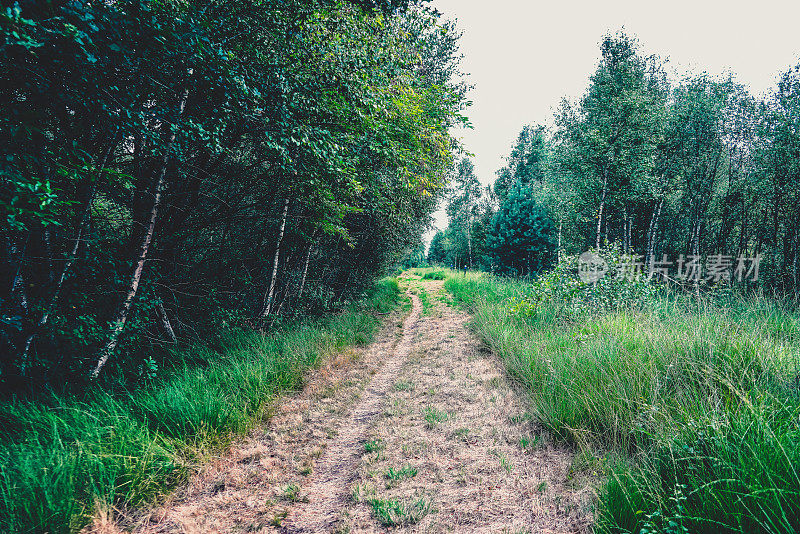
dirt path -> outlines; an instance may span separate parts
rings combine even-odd
[[[412,294],[412,311],[404,322],[401,342],[388,354],[384,354],[386,360],[373,377],[360,400],[348,417],[339,434],[332,442],[327,453],[320,459],[317,471],[301,500],[308,501],[306,505],[298,508],[288,519],[286,532],[327,532],[339,521],[340,511],[348,506],[349,492],[356,469],[360,462],[368,429],[374,423],[382,408],[384,397],[392,390],[397,375],[412,347],[412,342],[419,327],[422,306],[418,297]]]
[[[266,428],[257,431],[193,479],[188,488],[163,507],[137,522],[134,531],[145,533],[279,532],[283,533],[384,532],[390,529],[412,532],[589,532],[591,490],[572,479],[572,453],[551,445],[526,414],[519,394],[509,385],[497,359],[468,331],[466,314],[448,305],[441,281],[406,280],[411,287],[412,311],[403,321],[398,313],[390,318],[370,348],[343,353],[318,372],[300,395],[285,399]]]

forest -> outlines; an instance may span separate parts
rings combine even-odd
[[[466,86],[459,76],[458,31],[436,11],[413,1],[245,0],[198,2],[22,0],[0,10],[0,285],[0,529],[4,532],[79,532],[110,505],[120,510],[160,501],[208,457],[261,422],[280,393],[301,387],[308,371],[337,351],[367,343],[398,298],[397,282],[380,281],[417,242],[444,191],[448,170],[461,147],[449,131],[466,120]]]
[[[415,244],[440,196],[457,144],[448,129],[464,122],[466,85],[457,79],[457,32],[431,9],[409,6],[407,2],[148,2],[21,2],[3,11],[0,75],[2,250],[0,317],[0,384],[20,391],[97,379],[120,384],[135,378],[144,358],[155,365],[154,353],[177,343],[210,341],[222,327],[264,328],[305,315],[318,315],[358,296]]]
[[[730,73],[671,74],[670,64],[623,31],[599,35],[599,61],[579,99],[562,99],[551,123],[524,126],[489,186],[459,134],[473,126],[468,116],[473,79],[464,72],[461,29],[426,0],[19,1],[0,10],[0,447],[0,532],[54,534],[126,532],[599,532],[612,534],[787,533],[800,530],[800,315],[800,65],[788,66],[769,92],[757,95]],[[425,242],[441,207],[449,223]]]
[[[453,174],[453,189],[447,203],[450,226],[433,236],[428,261],[457,268],[465,266],[504,274],[530,276],[555,263],[558,254],[577,254],[586,250],[614,246],[646,267],[695,257],[702,268],[711,255],[728,264],[731,280],[739,258],[759,258],[758,278],[751,275],[745,283],[785,295],[799,295],[800,199],[797,186],[800,169],[800,65],[788,67],[770,94],[756,98],[731,75],[696,74],[674,81],[667,75],[665,60],[642,53],[636,39],[621,33],[604,37],[600,46],[602,58],[579,101],[562,100],[552,127],[524,126],[491,188],[483,188],[468,158],[459,162]]]

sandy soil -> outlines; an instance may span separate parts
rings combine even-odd
[[[447,304],[441,281],[407,280],[414,307],[404,320],[397,314],[390,317],[372,345],[340,354],[315,375],[300,394],[284,399],[267,425],[231,447],[227,453],[197,474],[186,487],[162,507],[125,526],[139,533],[185,533],[274,532],[288,533],[363,532],[486,532],[543,533],[590,532],[593,492],[585,477],[573,477],[573,453],[552,444],[526,413],[522,397],[507,380],[498,361],[467,328],[468,316]]]

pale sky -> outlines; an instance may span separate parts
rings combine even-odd
[[[449,19],[455,19],[463,34],[460,47],[464,57],[462,69],[475,87],[468,97],[474,104],[466,111],[475,129],[455,132],[474,156],[476,173],[483,184],[492,183],[522,126],[535,123],[549,124],[562,96],[574,99],[582,94],[599,60],[599,42],[604,34],[622,29],[639,39],[642,53],[669,58],[668,71],[678,74],[708,72],[714,76],[730,71],[754,93],[762,93],[775,85],[779,74],[800,62],[800,0],[764,0],[756,2],[705,0],[650,1],[614,0],[603,1],[433,0],[432,4]],[[441,209],[436,215],[438,228],[447,227],[446,217]]]

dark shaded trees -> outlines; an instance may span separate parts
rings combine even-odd
[[[3,248],[0,252],[0,351],[10,356],[3,359],[0,382],[14,376],[32,382],[74,381],[109,362],[118,378],[137,365],[137,354],[168,341],[207,337],[223,324],[260,327],[303,313],[317,313],[355,295],[417,243],[443,190],[455,145],[447,130],[461,118],[466,87],[456,80],[458,34],[432,11],[406,3],[270,2],[158,3],[129,0],[121,2],[22,2],[0,14],[3,36],[0,66],[0,140],[5,158],[0,163]]]
[[[491,258],[495,270],[501,273],[519,276],[531,276],[554,263],[555,257],[554,227],[548,215],[537,203],[530,187],[517,180],[509,188],[494,217],[486,241],[487,250]]]

